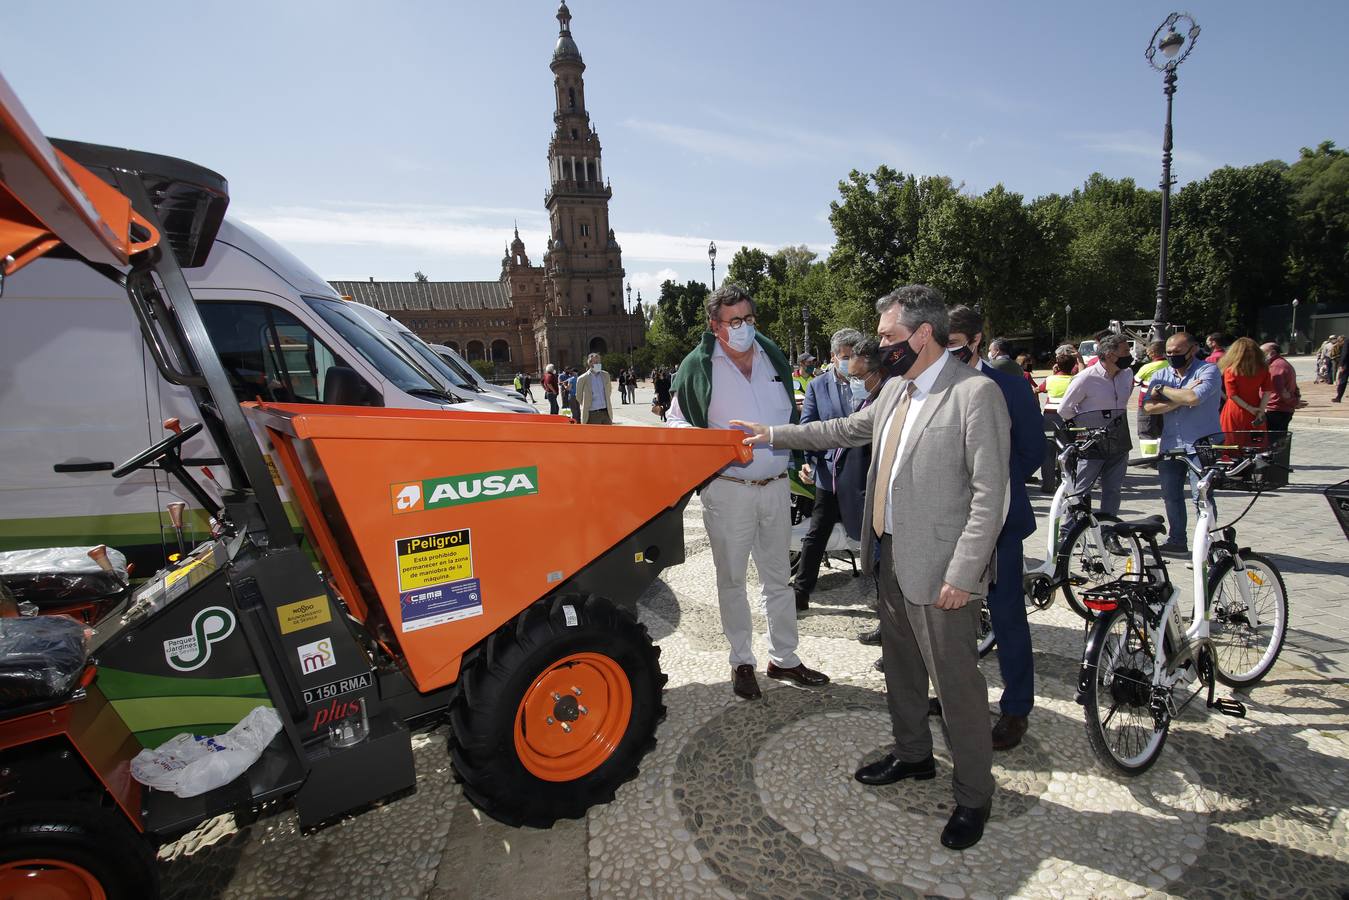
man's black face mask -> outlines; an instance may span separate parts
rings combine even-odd
[[[1184,369],[1187,365],[1191,358],[1190,351],[1176,354],[1168,354],[1167,359],[1170,366],[1176,369]]]
[[[949,351],[963,364],[968,365],[974,356],[974,351],[971,345],[966,345]]]
[[[885,345],[879,348],[881,359],[881,367],[892,377],[903,377],[911,368],[918,358],[918,352],[913,349],[908,339],[893,344]]]

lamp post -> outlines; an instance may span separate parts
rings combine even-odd
[[[716,246],[714,242],[709,242],[708,255],[711,267],[712,282],[711,287],[712,292],[716,290],[715,263],[717,252]]]
[[[1161,181],[1162,199],[1156,304],[1152,332],[1152,340],[1165,340],[1168,317],[1167,248],[1169,224],[1170,195],[1172,182],[1171,167],[1173,142],[1172,127],[1172,108],[1177,80],[1176,69],[1190,54],[1201,29],[1190,14],[1172,12],[1154,32],[1145,56],[1151,66],[1164,74],[1164,93],[1166,97],[1166,118],[1164,131]],[[1180,33],[1177,26],[1186,28],[1186,36]],[[1162,60],[1156,58],[1160,49]]]
[[[1065,303],[1065,330],[1064,335],[1065,343],[1071,340],[1070,329],[1070,316],[1071,308],[1070,304]]]
[[[1289,354],[1294,356],[1297,352],[1296,348],[1297,330],[1297,311],[1299,304],[1299,299],[1295,297],[1292,301],[1292,315],[1291,332],[1289,344]]]
[[[626,287],[626,304],[625,311],[631,314],[632,310],[631,308],[632,300],[632,287],[630,281]]]

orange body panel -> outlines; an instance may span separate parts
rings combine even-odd
[[[85,683],[85,698],[7,721],[0,733],[0,751],[47,738],[65,735],[89,767],[102,782],[118,805],[137,829],[141,830],[141,786],[130,774],[130,762],[142,748],[95,683]]]
[[[299,503],[322,557],[354,611],[371,607],[367,624],[384,642],[396,644],[419,691],[429,691],[454,681],[464,652],[733,461],[750,457],[739,432],[614,426],[575,426],[546,417],[302,405],[245,404],[246,414],[268,432],[283,479]],[[482,608],[460,618],[419,627],[426,619],[404,621],[405,598],[439,577]],[[418,557],[409,550],[408,540],[454,542]],[[495,475],[497,483],[462,476]]]
[[[157,245],[160,233],[131,209],[130,200],[49,144],[5,80],[0,76],[0,216],[0,275],[8,275],[64,242],[89,261],[124,266],[133,254]],[[138,243],[130,235],[133,223],[148,235]]]

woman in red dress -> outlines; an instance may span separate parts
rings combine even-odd
[[[1244,337],[1234,341],[1218,363],[1222,371],[1226,400],[1220,415],[1221,426],[1231,442],[1240,443],[1247,435],[1233,435],[1234,432],[1266,431],[1265,412],[1273,392],[1272,378],[1264,355],[1252,338]]]

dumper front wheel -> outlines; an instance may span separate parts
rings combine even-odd
[[[452,707],[450,751],[466,795],[487,813],[508,824],[546,827],[560,818],[579,818],[593,805],[611,800],[617,787],[637,774],[639,761],[655,744],[654,730],[666,712],[660,696],[666,678],[659,669],[658,652],[644,626],[607,600],[592,596],[564,596],[535,603],[489,638],[461,674],[459,693]]]

